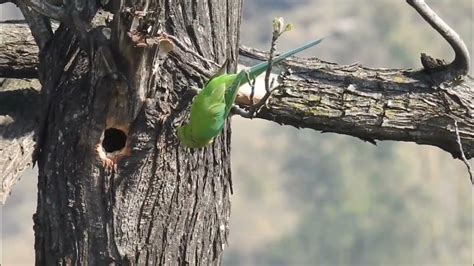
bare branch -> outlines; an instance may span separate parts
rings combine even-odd
[[[249,96],[250,104],[253,105],[254,105],[255,87],[255,83],[256,81],[255,79],[251,79],[249,74],[250,73],[246,72],[246,76],[248,81],[249,86],[251,87],[250,98]]]
[[[271,90],[270,85],[270,74],[272,70],[273,66],[273,60],[274,54],[276,50],[276,42],[279,37],[279,35],[275,34],[275,31],[272,36],[271,44],[268,61],[268,67],[265,73],[265,79],[264,77],[265,85],[265,89],[267,93],[268,94],[269,94]]]
[[[51,39],[53,35],[50,22],[48,18],[40,14],[26,5],[23,1],[18,1],[17,5],[21,11],[27,22],[31,30],[31,34],[32,34],[40,50],[40,51],[44,49],[46,45]]]
[[[21,4],[26,4],[37,12],[44,16],[63,22],[62,21],[66,20],[67,14],[65,10],[62,6],[56,6],[52,4],[47,1],[35,0],[20,0],[18,1],[23,3]]]
[[[469,74],[470,64],[470,57],[469,52],[465,44],[458,34],[447,24],[426,4],[424,0],[406,0],[433,28],[448,42],[455,52],[455,59],[447,66],[442,65],[434,66],[440,69],[433,69],[437,72],[440,71],[444,71],[450,74],[450,79]],[[422,56],[422,62],[427,60],[426,55]]]

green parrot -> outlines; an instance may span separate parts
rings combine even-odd
[[[248,78],[253,79],[265,72],[268,67],[268,62],[263,62],[256,65],[247,70],[243,70],[237,74],[225,74],[226,62],[216,74],[210,78],[203,88],[194,99],[191,107],[191,111],[189,123],[178,128],[177,132],[178,138],[184,146],[191,148],[201,148],[211,143],[215,137],[219,135],[224,127],[225,121],[230,112],[240,87],[248,82]],[[309,42],[302,46],[287,52],[278,56],[273,59],[273,64],[277,64],[286,58],[320,43],[323,38]]]

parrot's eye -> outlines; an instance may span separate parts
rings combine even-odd
[[[105,152],[109,153],[113,152],[118,151],[125,147],[127,138],[125,132],[116,128],[107,128],[104,133],[104,137],[102,142],[102,146],[105,151]]]

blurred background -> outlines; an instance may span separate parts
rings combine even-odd
[[[232,163],[234,190],[229,245],[225,251],[223,265],[473,265],[473,191],[464,165],[439,149],[432,147],[400,142],[380,142],[376,147],[352,137],[294,128],[256,119],[250,120],[233,117]],[[303,54],[343,64],[358,62],[369,67],[420,68],[419,54],[423,52],[450,61],[453,57],[452,49],[402,0],[255,0],[245,1],[241,37],[242,44],[268,50],[271,34],[271,21],[277,15],[294,24],[294,30],[284,35],[278,43],[279,50],[283,51],[316,37],[332,35],[320,45]],[[34,265],[32,218],[36,203],[36,173],[31,169],[22,179],[1,211],[3,265]],[[462,36],[473,55],[473,4],[471,0],[429,0],[431,7]],[[1,5],[2,15],[12,15],[6,5]]]

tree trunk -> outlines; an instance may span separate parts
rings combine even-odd
[[[173,52],[165,55],[159,46],[138,47],[126,35],[137,16],[132,11],[131,15],[123,12],[112,23],[112,46],[93,45],[87,53],[72,31],[63,26],[58,29],[48,49],[40,59],[39,74],[43,87],[41,93],[44,109],[37,150],[39,174],[37,212],[34,217],[36,265],[103,265],[107,264],[134,265],[219,264],[227,238],[230,212],[231,175],[230,170],[230,127],[207,148],[192,150],[180,146],[175,134],[176,127],[186,120],[191,98],[187,93],[191,86],[200,87],[203,81],[199,72],[210,68],[199,57],[180,46],[175,46]],[[236,63],[241,10],[241,0],[181,1],[166,0],[143,4],[137,3],[127,4],[137,10],[146,9],[154,31],[158,28],[181,40],[204,57],[222,63],[226,57]],[[110,53],[117,64],[118,73],[107,71]]]

